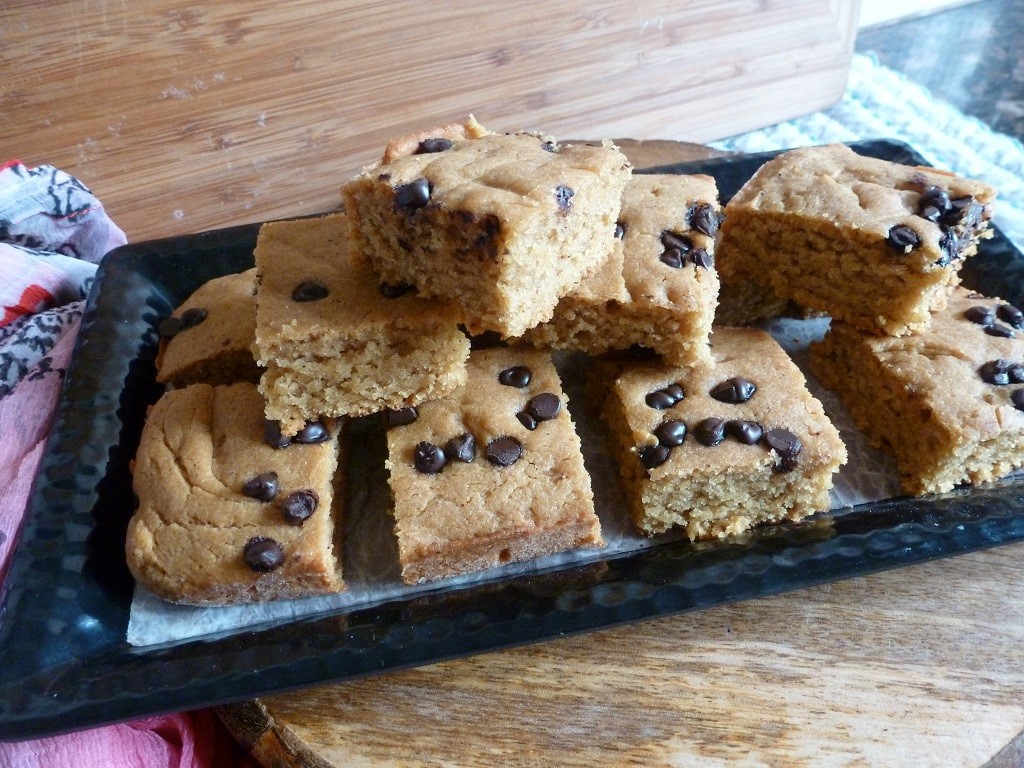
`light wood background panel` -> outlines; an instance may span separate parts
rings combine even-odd
[[[538,128],[559,135],[711,140],[813,111],[834,102],[843,92],[855,33],[858,3],[833,0],[543,1],[286,0],[274,3],[71,0],[0,0],[0,159],[16,157],[30,164],[51,163],[77,175],[95,191],[132,241],[333,209],[338,203],[338,185],[377,156],[390,136],[475,114],[485,124],[499,130]]]

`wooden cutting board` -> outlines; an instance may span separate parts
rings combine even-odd
[[[1018,768],[1024,764],[1024,543],[781,595],[430,666],[219,708],[218,713],[242,745],[267,768],[479,766],[684,766],[695,768],[734,766],[953,766]],[[710,155],[706,148],[666,141],[621,143],[638,168]]]
[[[339,185],[378,155],[390,136],[464,118],[470,112],[496,130],[542,129],[556,135],[627,136],[708,141],[815,111],[836,101],[844,90],[855,33],[859,2],[698,0],[688,2],[595,0],[449,0],[440,3],[421,0],[281,0],[271,3],[150,0],[117,3],[89,0],[6,0],[0,4],[0,162],[14,156],[29,164],[50,163],[76,175],[96,193],[132,242],[326,210],[337,207]]]
[[[1024,765],[1024,662],[1024,545],[1016,545],[787,594],[357,681],[262,699],[218,711],[244,747],[264,766],[342,767],[497,766],[684,766],[695,768],[734,766],[911,766],[1014,768]]]

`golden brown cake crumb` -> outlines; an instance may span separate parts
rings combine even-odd
[[[726,537],[761,523],[800,519],[812,513],[828,509],[832,476],[847,459],[844,445],[816,399],[806,389],[803,375],[778,344],[768,335],[758,330],[720,328],[711,333],[713,364],[691,368],[672,367],[660,363],[615,361],[597,371],[607,376],[603,414],[612,431],[620,467],[634,521],[642,532],[653,535],[681,525],[691,540]]]
[[[452,123],[394,139],[389,142],[382,157],[381,164],[388,164],[399,158],[414,154],[435,151],[440,147],[448,145],[452,142],[459,140],[475,139],[493,133],[485,128],[471,115],[462,123]]]
[[[260,281],[254,350],[265,371],[259,387],[266,399],[266,417],[280,422],[284,434],[295,434],[306,422],[323,416],[360,415],[409,406],[449,392],[464,382],[469,343],[459,327],[460,313],[454,302],[421,300],[407,285],[381,283],[370,266],[350,253],[344,213],[317,218],[269,223],[261,228],[255,254]]]
[[[670,364],[689,365],[710,360],[708,340],[717,301],[719,283],[714,264],[714,238],[720,219],[716,181],[710,176],[653,175],[634,175],[626,185],[617,224],[618,242],[612,256],[598,273],[585,279],[575,291],[560,300],[552,320],[528,331],[524,338],[537,346],[577,350],[595,354],[641,345],[660,353]]]
[[[843,144],[788,151],[767,162],[726,206],[717,263],[722,283],[722,321],[748,321],[780,309],[782,300],[791,299],[803,307],[823,312],[870,333],[897,335],[920,332],[928,326],[932,313],[943,308],[950,289],[958,283],[963,259],[975,254],[978,238],[990,235],[986,229],[996,191],[989,185],[930,168],[912,167],[858,155]]]
[[[601,266],[613,249],[615,226],[622,190],[632,171],[624,155],[612,146],[556,145],[530,134],[489,135],[441,144],[426,152],[399,157],[369,168],[342,188],[344,204],[350,218],[353,246],[372,263],[385,282],[416,285],[422,296],[448,298],[461,304],[465,325],[474,333],[490,330],[511,338],[550,318],[558,300]]]
[[[987,298],[958,287],[944,310],[936,314],[929,329],[920,335],[895,338],[870,335],[836,322],[822,341],[811,348],[811,365],[816,378],[840,395],[856,424],[876,446],[895,456],[904,492],[914,494],[944,492],[963,482],[979,483],[995,479],[1024,466],[1024,318],[1018,309],[997,298]]]
[[[579,547],[603,546],[599,521],[595,514],[590,480],[584,468],[580,443],[566,407],[566,398],[548,354],[528,349],[489,349],[471,353],[467,385],[448,396],[422,404],[415,419],[388,430],[390,482],[395,502],[395,526],[404,581],[411,583],[459,575]]]
[[[243,383],[227,386],[194,385],[168,392],[150,409],[136,456],[133,486],[140,504],[128,527],[126,550],[128,565],[139,584],[168,601],[193,604],[219,604],[289,598],[342,591],[340,533],[343,490],[334,474],[338,463],[338,442],[331,426],[326,424],[314,442],[275,449],[264,440],[263,402],[254,384]]]
[[[241,273],[228,275],[210,280],[199,288],[160,325],[161,335],[165,340],[157,360],[157,381],[180,388],[193,383],[226,384],[245,381],[257,383],[261,374],[251,352],[256,320],[256,269],[251,269]]]

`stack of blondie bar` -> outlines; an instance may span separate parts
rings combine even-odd
[[[648,536],[679,527],[692,539],[721,538],[769,521],[796,520],[826,508],[833,475],[847,459],[844,445],[795,364],[768,334],[752,328],[713,327],[721,283],[729,319],[747,321],[795,302],[838,319],[815,359],[841,383],[871,373],[875,401],[898,403],[906,394],[885,378],[888,363],[924,332],[922,372],[941,391],[944,378],[924,364],[962,332],[975,331],[995,346],[973,363],[989,421],[1002,419],[999,382],[1022,381],[1020,314],[1004,303],[951,293],[957,263],[972,250],[989,217],[990,188],[939,174],[860,165],[831,147],[758,174],[722,215],[715,180],[707,176],[637,175],[613,144],[563,144],[535,133],[495,134],[471,120],[391,141],[381,160],[343,186],[343,213],[262,225],[255,251],[256,270],[211,281],[162,322],[158,379],[173,386],[151,409],[137,453],[134,482],[140,505],[128,528],[127,561],[139,582],[167,600],[210,605],[344,590],[341,561],[345,487],[346,424],[365,417],[385,431],[398,558],[404,582],[416,584],[603,543],[590,480],[552,350],[586,359],[587,409],[606,421],[634,524]],[[902,443],[925,422],[944,423],[945,402],[965,399],[956,389],[932,404],[881,419],[885,436]],[[828,175],[812,163],[845,163],[828,190],[850,215],[845,229],[813,180]],[[971,462],[1003,461],[1004,441],[971,454]],[[965,318],[963,330],[937,312],[946,304]],[[921,265],[912,280],[892,264]],[[716,244],[731,256],[716,266]]]
[[[729,204],[720,247],[720,268],[724,287],[722,314],[739,323],[780,311],[787,303],[832,317],[830,331],[811,350],[811,370],[822,383],[839,394],[858,427],[876,446],[894,456],[904,492],[911,494],[944,492],[962,483],[990,481],[1024,465],[1024,385],[1024,356],[1024,313],[997,297],[985,297],[959,287],[959,272],[966,259],[976,253],[979,239],[988,236],[995,190],[989,185],[929,168],[911,167],[860,156],[843,145],[789,151],[764,165]]]

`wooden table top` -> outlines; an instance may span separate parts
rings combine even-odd
[[[1024,543],[775,596],[362,680],[272,697],[220,710],[222,718],[250,752],[266,766],[635,766],[956,766],[1014,768],[1024,765],[1024,666],[1020,650],[1024,645]]]

